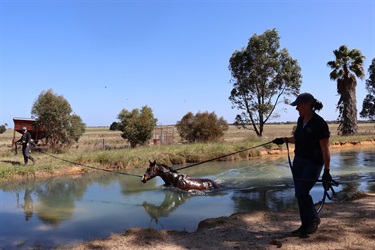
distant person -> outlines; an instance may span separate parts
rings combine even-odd
[[[329,140],[330,134],[328,125],[324,119],[314,112],[322,109],[323,104],[317,100],[309,93],[304,93],[299,95],[291,105],[295,106],[299,113],[297,125],[292,137],[276,138],[272,142],[279,145],[286,143],[295,143],[295,156],[291,168],[294,181],[295,193],[298,202],[301,224],[297,230],[291,232],[293,236],[304,238],[317,230],[320,223],[320,219],[310,194],[311,190],[318,180],[324,165],[323,184],[324,188],[327,189],[325,183],[332,181],[330,173],[330,159]]]
[[[21,137],[17,142],[22,144],[22,152],[24,159],[24,165],[27,165],[29,158],[33,163],[34,166],[35,162],[36,162],[34,158],[30,156],[31,137],[31,134],[28,132],[26,127],[23,127],[22,129],[22,133],[23,133]]]

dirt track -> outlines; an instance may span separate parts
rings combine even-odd
[[[320,215],[322,221],[318,231],[305,239],[290,236],[290,231],[299,227],[298,211],[287,211],[275,213],[258,212],[254,213],[237,213],[230,216],[204,220],[199,224],[198,229],[194,233],[134,228],[129,229],[123,234],[115,234],[107,239],[95,240],[68,248],[77,250],[100,249],[130,249],[134,250],[149,249],[171,250],[186,249],[210,249],[214,250],[235,249],[352,249],[375,249],[375,195],[365,194],[357,194],[352,198],[343,202],[326,204]]]

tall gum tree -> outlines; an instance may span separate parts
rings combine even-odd
[[[263,34],[259,35],[254,34],[249,40],[248,45],[239,51],[235,51],[230,59],[229,69],[232,75],[231,82],[233,86],[229,99],[231,101],[233,109],[237,109],[242,112],[235,117],[235,124],[252,130],[260,137],[263,136],[264,126],[267,121],[272,118],[276,118],[280,115],[275,111],[278,104],[282,102],[286,104],[290,103],[289,97],[298,95],[301,84],[301,69],[296,60],[290,57],[286,48],[280,49],[279,36],[275,28],[271,30],[266,30]]]
[[[363,118],[367,118],[371,120],[375,120],[375,58],[374,58],[368,70],[369,74],[369,79],[366,80],[366,89],[368,93],[365,98],[362,105],[362,110],[360,113],[360,117]]]
[[[357,111],[356,90],[357,82],[356,78],[363,79],[365,75],[363,67],[364,57],[359,49],[350,49],[343,44],[338,50],[334,50],[335,60],[327,62],[327,64],[332,70],[330,73],[330,79],[337,82],[337,92],[340,97],[337,106],[339,113],[338,119],[339,123],[338,132],[344,135],[349,135],[356,134],[358,130],[357,119]]]

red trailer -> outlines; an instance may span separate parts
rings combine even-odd
[[[17,148],[15,144],[16,141],[21,138],[22,132],[22,127],[26,127],[28,132],[31,134],[31,137],[34,141],[37,144],[39,140],[45,139],[46,133],[43,127],[39,126],[35,119],[29,118],[13,118],[14,124],[14,134],[12,142],[12,145],[15,145],[16,151],[17,153]],[[16,139],[16,132],[20,133],[20,134]]]

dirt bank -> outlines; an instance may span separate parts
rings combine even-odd
[[[197,230],[192,233],[163,230],[159,231],[151,229],[132,228],[127,230],[124,234],[114,234],[106,239],[100,239],[70,247],[60,249],[86,250],[93,249],[127,249],[138,250],[151,248],[157,250],[202,249],[275,249],[279,248],[286,249],[375,249],[375,195],[361,193],[355,195],[350,199],[336,203],[326,204],[320,215],[322,222],[317,232],[304,239],[290,236],[290,231],[299,227],[298,210],[292,210],[275,213],[270,212],[242,213],[237,213],[230,216],[204,220],[199,225]]]

